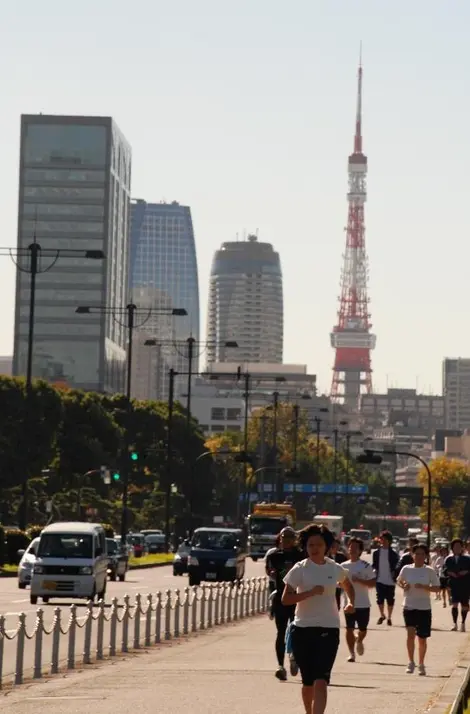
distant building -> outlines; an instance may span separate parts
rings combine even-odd
[[[122,392],[124,388],[127,331],[124,322],[111,314],[75,314],[78,306],[124,306],[128,300],[128,233],[131,173],[131,148],[111,117],[23,115],[21,119],[21,139],[19,185],[18,248],[25,248],[35,239],[43,249],[70,249],[103,251],[107,259],[97,261],[60,256],[56,259],[43,257],[40,265],[41,273],[37,276],[34,342],[33,376],[67,384],[73,387],[102,392]],[[21,257],[17,271],[13,374],[24,375],[26,371],[30,281],[28,257]]]
[[[12,356],[0,356],[0,375],[12,376],[13,359]]]
[[[415,389],[388,389],[387,393],[379,394],[361,395],[359,402],[359,410],[361,426],[365,431],[372,431],[392,427],[403,427],[411,433],[431,438],[435,430],[444,426],[444,401],[443,396],[418,394]]]
[[[212,265],[209,292],[207,335],[208,344],[207,353],[207,363],[233,361],[233,356],[224,345],[227,341],[237,341],[237,358],[240,362],[261,363],[282,363],[283,351],[283,286],[281,265],[279,255],[269,243],[259,242],[256,236],[250,235],[246,241],[226,242],[216,251]]]
[[[445,405],[445,429],[465,429],[470,428],[470,358],[457,358],[453,359],[447,358],[443,362],[443,374],[442,378],[443,386],[443,394]]]
[[[186,341],[191,335],[198,343],[200,323],[198,273],[195,240],[190,208],[174,201],[170,203],[148,203],[141,199],[132,200],[130,269],[131,289],[134,302],[138,305],[155,309],[155,314],[151,315],[142,328],[135,331],[134,388],[134,395],[141,398],[164,399],[168,398],[168,373],[171,366],[180,373],[188,370]],[[160,308],[184,308],[188,313],[187,317],[169,317],[157,313]],[[187,381],[184,377],[175,381],[176,395],[180,397]],[[193,371],[198,372],[199,350],[195,349]],[[149,337],[157,342],[156,347],[146,347],[142,344]]]

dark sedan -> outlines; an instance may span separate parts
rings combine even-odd
[[[173,562],[173,576],[181,576],[188,572],[188,558],[190,551],[190,542],[186,541],[179,546],[175,554]]]
[[[120,549],[120,544],[115,540],[107,537],[106,542],[106,548],[108,560],[108,575],[111,581],[116,581],[118,578],[120,582],[124,582],[128,568],[128,554]]]
[[[239,529],[213,528],[199,528],[193,534],[188,562],[189,586],[198,585],[203,581],[223,582],[228,581],[234,582],[243,579],[245,572],[246,549],[243,545],[243,532]]]

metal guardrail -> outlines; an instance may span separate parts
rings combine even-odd
[[[265,612],[268,606],[269,590],[265,576],[243,581],[239,584],[219,583],[184,588],[183,595],[179,589],[145,595],[137,594],[133,604],[129,595],[125,595],[122,604],[114,597],[109,606],[102,600],[95,607],[91,601],[87,602],[85,616],[79,617],[75,603],[65,610],[55,607],[51,626],[47,628],[44,621],[44,609],[38,608],[32,632],[27,631],[27,614],[21,613],[15,630],[7,629],[5,617],[0,615],[0,690],[4,679],[5,643],[16,640],[16,666],[13,680],[16,685],[24,683],[25,667],[25,650],[29,642],[34,646],[33,679],[40,679],[46,674],[57,674],[63,661],[67,670],[74,670],[78,664],[88,665],[116,655],[167,641]],[[50,665],[44,664],[44,642],[49,637],[53,640]],[[83,628],[83,650],[81,654],[77,654],[77,636]],[[66,637],[66,654],[61,659],[61,644]],[[69,615],[64,627],[65,614]]]
[[[459,690],[457,695],[448,711],[448,714],[463,714],[467,711],[468,707],[468,703],[470,699],[470,667],[466,673],[465,678],[462,683]]]

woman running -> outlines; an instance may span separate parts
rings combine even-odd
[[[411,675],[415,669],[415,640],[418,639],[418,671],[421,676],[426,675],[425,662],[425,657],[427,649],[427,640],[431,635],[432,612],[430,594],[439,592],[440,586],[438,578],[435,571],[432,567],[425,564],[428,553],[427,547],[423,543],[413,546],[413,554],[414,564],[403,566],[398,578],[398,584],[404,591],[404,619],[407,632],[407,650],[409,662],[406,672]]]
[[[295,564],[302,560],[303,556],[297,546],[297,535],[293,528],[285,527],[278,536],[279,547],[274,550],[270,551],[266,557],[266,571],[274,583],[274,589],[271,594],[271,606],[276,626],[277,632],[275,647],[278,665],[275,675],[279,680],[284,681],[288,678],[284,664],[285,656],[285,641],[287,626],[293,620],[295,612],[295,606],[285,606],[281,601],[282,592],[284,587],[284,578]],[[294,657],[290,657],[290,672],[293,677],[299,672]]]
[[[294,657],[302,676],[302,697],[306,714],[324,714],[327,701],[327,689],[336,657],[340,639],[340,621],[336,598],[336,587],[341,584],[348,597],[348,602],[344,610],[345,614],[353,614],[355,591],[345,569],[326,556],[334,540],[334,536],[325,525],[311,525],[300,531],[300,545],[307,553],[308,557],[295,565],[284,578],[285,586],[281,602],[287,607],[296,606],[291,638]]]

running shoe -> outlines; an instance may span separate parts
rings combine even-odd
[[[365,650],[363,641],[358,641],[356,645],[356,649],[357,653],[359,656],[363,656]]]
[[[287,675],[285,667],[279,666],[275,673],[276,678],[277,678],[281,681],[286,681],[287,679]]]
[[[355,662],[355,656],[354,654],[350,654],[347,660],[349,662]]]
[[[391,618],[388,618],[387,620],[387,624],[388,626],[392,626],[392,622]]]
[[[461,632],[465,632],[466,630],[466,626],[465,622],[462,622],[461,625]]]
[[[293,656],[290,656],[290,673],[293,677],[297,676],[298,672],[299,672],[299,668]]]
[[[377,621],[377,625],[382,625],[386,618],[385,617],[385,616],[380,616]]]
[[[406,672],[408,674],[413,674],[415,670],[415,663],[413,662],[409,662]]]
[[[424,664],[420,664],[418,667],[418,672],[420,676],[426,676],[426,671],[425,666]]]

